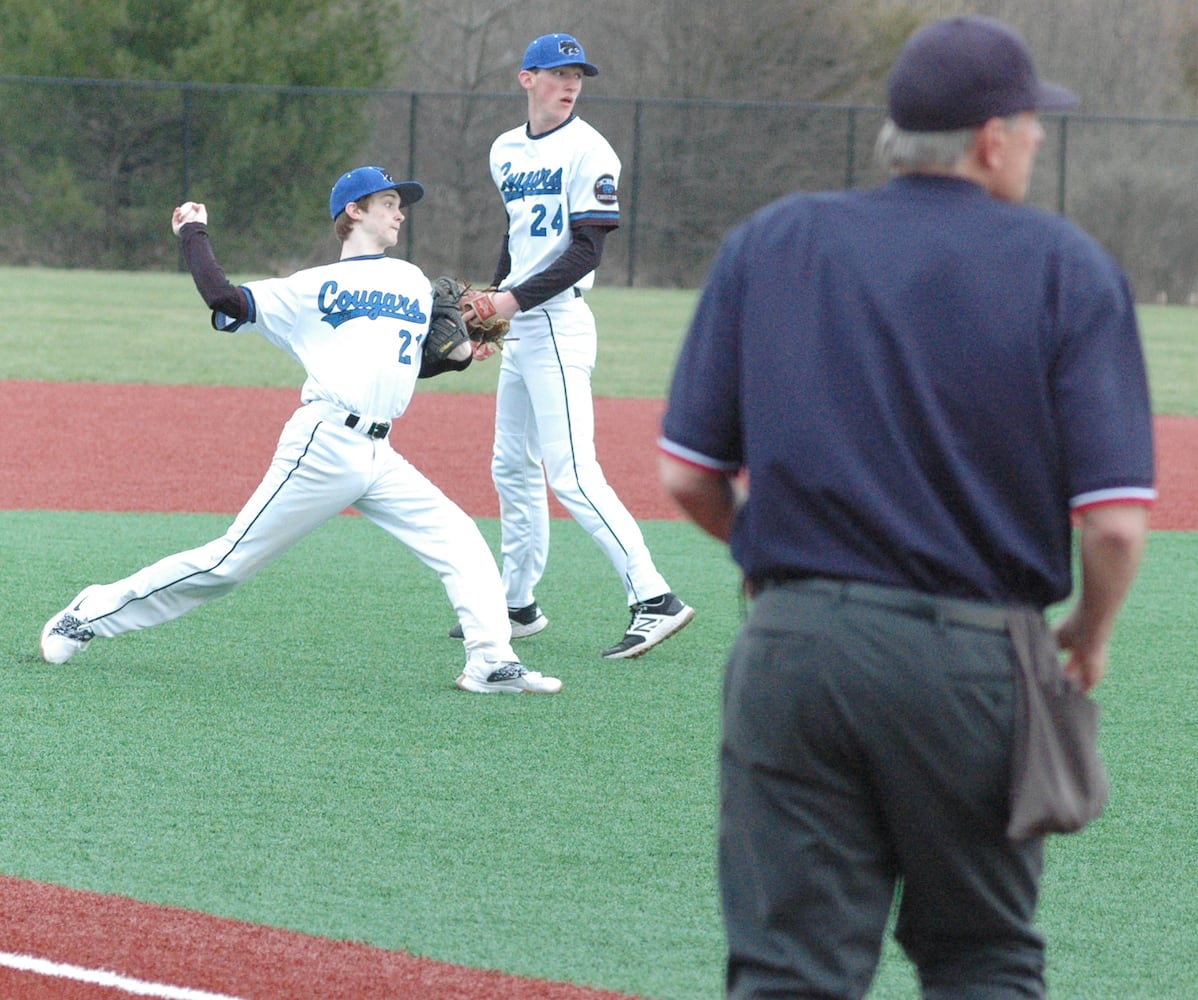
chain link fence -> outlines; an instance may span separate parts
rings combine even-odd
[[[433,93],[379,90],[132,82],[0,76],[0,264],[137,270],[180,266],[168,222],[172,206],[188,198],[208,203],[217,252],[233,276],[284,272],[329,258],[338,248],[327,215],[327,192],[340,171],[374,162],[426,186],[426,197],[410,214],[399,251],[431,273],[458,273],[472,280],[490,280],[504,230],[504,213],[487,171],[488,149],[495,136],[525,119],[524,94]],[[600,284],[697,288],[724,233],[750,211],[789,192],[875,185],[885,180],[873,158],[873,142],[885,114],[879,107],[651,99],[611,99],[587,94],[579,113],[604,133],[622,158],[621,228],[607,243]],[[1140,301],[1198,303],[1198,214],[1191,169],[1198,132],[1196,119],[1045,115],[1048,139],[1040,154],[1029,201],[1072,218],[1107,247],[1129,272]]]

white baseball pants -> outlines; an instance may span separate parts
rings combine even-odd
[[[670,588],[656,568],[639,527],[606,479],[596,457],[591,377],[596,357],[597,336],[593,314],[583,299],[570,290],[535,308],[518,314],[512,324],[509,343],[505,346],[498,378],[492,476],[499,497],[502,538],[502,575],[509,608],[525,607],[534,601],[534,590],[543,575],[549,552],[549,515],[546,478],[556,497],[606,554],[621,579],[630,605],[662,595]]]
[[[233,590],[327,520],[351,506],[395,537],[438,574],[462,625],[468,659],[519,660],[510,646],[510,629],[500,575],[488,545],[473,520],[383,439],[372,439],[344,425],[346,413],[324,403],[312,403],[297,410],[284,427],[268,473],[224,535],[200,547],[169,556],[118,582],[87,587],[76,600],[77,613],[88,619],[96,636],[108,637],[161,624]]]

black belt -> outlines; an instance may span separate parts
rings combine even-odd
[[[373,422],[367,427],[363,427],[359,432],[371,438],[383,438],[387,436],[391,426],[389,422]],[[357,429],[358,425],[361,420],[359,415],[351,413],[345,418],[345,425],[352,429]]]
[[[1026,605],[1005,606],[942,596],[863,582],[814,577],[798,578],[779,576],[766,576],[755,581],[756,590],[781,588],[811,591],[866,605],[880,607],[943,624],[962,626],[989,631],[1005,632],[1011,612],[1024,613],[1034,609]]]

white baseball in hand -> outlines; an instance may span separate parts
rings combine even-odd
[[[173,215],[172,224],[176,231],[185,224],[191,222],[206,222],[207,217],[206,208],[202,203],[196,203],[192,201],[188,201],[177,207]]]

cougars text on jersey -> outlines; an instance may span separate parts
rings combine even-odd
[[[546,168],[510,174],[511,162],[504,164],[501,168],[504,178],[499,189],[505,203],[530,196],[557,195],[562,194],[562,181],[563,171],[561,167],[554,169]]]
[[[336,281],[329,280],[323,284],[318,293],[318,308],[324,315],[322,321],[334,327],[352,319],[362,317],[372,319],[387,317],[423,324],[427,318],[418,301],[395,293],[376,290],[340,290]]]

